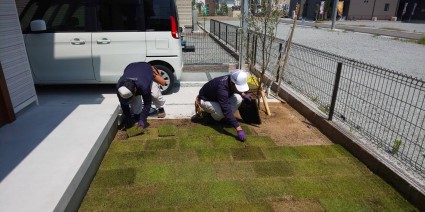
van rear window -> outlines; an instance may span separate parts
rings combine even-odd
[[[98,26],[101,31],[120,31],[124,30],[139,31],[171,31],[170,16],[177,14],[174,7],[172,6],[173,0],[104,0],[100,0],[97,9]]]

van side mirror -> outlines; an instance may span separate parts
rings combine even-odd
[[[35,32],[46,31],[46,22],[43,20],[34,20],[30,22],[30,27],[31,31]]]

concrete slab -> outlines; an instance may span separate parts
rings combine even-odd
[[[96,147],[100,145],[115,122],[118,111],[118,105],[116,101],[104,101],[111,98],[113,94],[104,94],[100,91],[86,91],[82,93],[63,90],[59,91],[51,91],[51,95],[46,95],[43,90],[39,95],[39,105],[32,106],[19,115],[16,121],[0,128],[1,139],[0,144],[0,211],[52,211],[57,210],[61,211],[65,209],[73,193],[87,170],[81,167],[88,167],[97,151]]]
[[[183,72],[181,77],[181,81],[190,81],[203,82],[208,81],[208,76],[207,78],[206,72]]]

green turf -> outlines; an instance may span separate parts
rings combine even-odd
[[[247,142],[237,141],[235,130],[228,126],[207,126],[199,125],[188,127],[166,126],[155,128],[149,127],[142,134],[123,141],[113,141],[100,166],[80,207],[80,211],[243,211],[284,211],[288,209],[295,211],[418,211],[382,179],[375,175],[347,151],[339,145],[289,147],[276,145],[270,137],[254,135],[247,127],[243,126],[247,133]]]

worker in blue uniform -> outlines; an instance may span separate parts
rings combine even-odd
[[[251,100],[251,94],[246,93],[249,89],[247,82],[248,73],[242,70],[237,70],[227,75],[215,78],[206,83],[200,90],[195,102],[195,107],[200,107],[204,111],[210,114],[214,120],[219,121],[223,119],[230,123],[237,131],[237,136],[240,141],[246,141],[246,134],[235,117],[234,114],[238,109],[241,104],[243,99]]]
[[[146,128],[148,124],[147,119],[151,108],[152,100],[151,90],[154,77],[153,67],[149,63],[143,62],[136,62],[128,65],[125,69],[123,74],[118,81],[116,86],[117,90],[117,94],[122,110],[124,118],[124,122],[125,128],[131,127],[132,123],[132,117],[134,120],[139,127]]]

